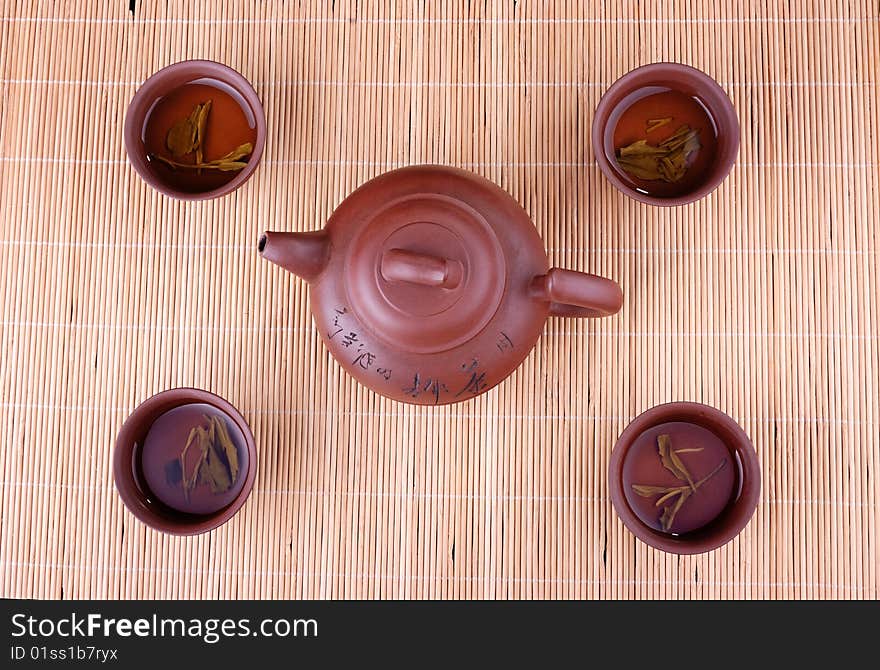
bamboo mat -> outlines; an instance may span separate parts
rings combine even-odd
[[[877,598],[880,579],[880,372],[878,254],[880,250],[880,2],[872,1],[516,2],[139,2],[133,17],[124,0],[63,3],[3,1],[0,46],[0,476],[0,596],[63,598]],[[318,230],[350,190],[390,168],[428,162],[464,166],[503,185],[530,212],[555,265],[603,274],[621,282],[627,301],[618,317],[591,321],[551,319],[533,354],[512,377],[483,397],[443,409],[412,407],[385,400],[357,385],[333,362],[312,325],[306,286],[260,259],[254,246],[262,229]],[[657,403],[682,399],[706,402],[732,415],[752,437],[762,463],[763,495],[755,517],[735,542],[707,555],[676,558],[636,541],[617,518],[609,502],[606,469],[614,440],[633,417]],[[253,494],[237,518],[212,534],[186,539],[153,533],[128,514],[112,486],[111,453],[116,432],[132,408],[155,392],[183,384],[212,390],[241,408],[258,441],[259,469]],[[708,72],[728,91],[741,117],[743,144],[731,177],[703,202],[661,210],[634,203],[614,190],[594,165],[589,135],[594,109],[605,87],[634,66],[661,60],[684,61]],[[228,63],[252,81],[265,105],[269,134],[262,164],[249,184],[225,199],[199,204],[175,202],[146,187],[127,163],[121,137],[126,106],[141,81],[166,64],[197,56]]]

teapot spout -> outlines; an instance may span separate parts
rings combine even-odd
[[[281,232],[267,232],[262,234],[259,240],[258,249],[262,257],[308,281],[314,280],[325,268],[329,259],[330,244],[328,235],[323,231],[299,233]]]

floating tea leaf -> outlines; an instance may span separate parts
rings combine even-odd
[[[662,180],[668,182],[676,182],[684,178],[691,156],[701,147],[698,136],[699,131],[683,125],[670,137],[656,145],[651,145],[645,140],[639,140],[629,145],[619,148],[616,153],[619,166],[630,175],[645,180]],[[667,119],[653,119],[648,121],[646,134],[671,121],[671,117]]]
[[[665,118],[649,119],[647,120],[646,129],[646,133],[650,133],[655,130],[673,121],[673,117],[663,117]]]
[[[211,192],[240,180],[241,170],[250,171],[256,162],[243,157],[236,160],[246,165],[231,165],[200,167],[217,159],[241,144],[250,142],[255,147],[252,154],[256,155],[258,114],[244,97],[221,81],[206,77],[173,88],[160,98],[146,114],[140,131],[151,174],[172,193],[194,194]],[[190,140],[172,152],[168,145],[168,132],[175,124],[186,125],[187,120],[191,126],[188,130]],[[206,487],[203,492],[208,498],[212,498]],[[182,499],[181,491],[176,488],[176,494]],[[172,163],[161,161],[158,156]],[[230,426],[230,434],[236,434]]]
[[[657,437],[658,454],[662,464],[669,471],[678,479],[687,483],[687,485],[670,487],[636,484],[632,484],[633,491],[640,496],[645,497],[660,496],[655,503],[656,507],[664,506],[659,520],[662,528],[665,532],[669,532],[676,516],[688,498],[709,480],[725,467],[726,461],[721,461],[715,469],[695,483],[686,467],[679,457],[678,453],[702,451],[702,448],[689,448],[673,450],[671,446],[671,439],[669,435],[663,434]]]
[[[677,495],[684,493],[691,493],[686,487],[677,487],[670,490],[666,494],[656,501],[655,506],[658,507],[662,505],[667,500]]]
[[[198,460],[190,478],[185,483],[185,493],[188,497],[189,492],[197,486],[201,481],[201,476],[202,468],[207,458],[207,450],[204,446],[207,434],[200,430],[199,435],[199,443],[200,453]]]
[[[237,479],[240,467],[237,450],[230,437],[225,423],[217,416],[202,416],[208,427],[200,425],[192,429],[177,461],[173,461],[165,468],[170,477],[173,464],[175,473],[180,473],[176,480],[182,483],[184,494],[188,500],[191,491],[200,484],[208,485],[213,493],[222,493],[229,490]],[[200,451],[196,463],[191,472],[187,474],[186,463],[187,452],[194,446]]]
[[[226,161],[220,163],[216,165],[216,169],[226,172],[227,171],[235,171],[243,169],[247,164],[246,162],[232,161]]]
[[[195,122],[196,132],[196,137],[194,142],[196,163],[203,163],[203,145],[208,115],[213,102],[209,100],[198,107],[193,111],[196,116]]]
[[[184,447],[181,452],[178,458],[179,462],[179,466],[182,474],[182,481],[185,498],[188,499],[189,491],[191,487],[189,480],[186,475],[186,455],[189,449],[200,434],[201,428],[195,427],[191,429]]]
[[[146,446],[138,451],[134,466],[143,479],[144,490],[149,492],[150,497],[181,513],[190,514],[212,514],[233,502],[246,483],[250,462],[246,433],[240,427],[235,417],[210,404],[200,403],[185,403],[163,413],[154,421],[146,435]]]
[[[233,481],[224,459],[222,457],[215,441],[211,441],[205,452],[205,456],[199,474],[200,483],[204,483],[209,485],[213,493],[221,493],[231,488]]]
[[[666,493],[670,490],[669,487],[658,486],[642,485],[633,484],[632,488],[637,494],[643,497],[651,497],[658,494]]]
[[[212,417],[216,427],[216,432],[228,467],[232,482],[236,480],[239,470],[238,453],[230,437],[225,424],[218,416]]]
[[[690,474],[678,455],[671,450],[671,440],[670,436],[664,434],[657,437],[659,457],[664,467],[680,480],[688,482],[692,490],[695,490],[694,484]]]
[[[240,170],[247,166],[247,162],[239,160],[253,153],[253,145],[248,141],[227,154],[217,159],[205,162],[203,150],[208,118],[212,107],[212,99],[205,102],[197,104],[187,118],[179,120],[171,126],[166,137],[166,145],[175,159],[181,158],[194,153],[194,163],[185,163],[170,159],[157,154],[149,154],[150,159],[157,160],[172,169],[208,169],[226,172]]]
[[[678,495],[677,501],[674,504],[665,506],[660,519],[661,526],[666,533],[670,530],[676,515],[690,495],[691,491],[685,490]]]
[[[695,489],[701,486],[725,467],[727,461],[721,461],[718,466],[707,475],[698,481],[695,486]]]
[[[190,164],[180,163],[155,154],[150,157],[165,164],[172,169],[182,168],[183,169],[213,169],[223,171],[233,171],[243,169],[248,163],[238,160],[250,154],[253,149],[252,144],[248,142],[241,145],[231,152],[220,158],[213,161]]]
[[[179,158],[193,152],[195,138],[197,130],[190,119],[186,118],[179,121],[172,126],[169,130],[166,139],[166,145],[172,155]]]

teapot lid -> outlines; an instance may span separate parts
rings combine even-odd
[[[507,261],[496,231],[485,215],[460,198],[441,192],[424,191],[396,198],[381,205],[368,215],[350,245],[344,283],[354,313],[380,338],[397,349],[420,354],[431,354],[450,350],[474,338],[493,318],[501,302],[507,280]]]

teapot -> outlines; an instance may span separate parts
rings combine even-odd
[[[440,405],[467,400],[491,389],[514,371],[534,348],[548,316],[595,317],[615,314],[622,306],[622,291],[614,281],[586,273],[550,267],[542,242],[526,211],[503,189],[476,174],[449,167],[427,165],[401,168],[380,175],[358,188],[339,205],[322,231],[310,232],[264,232],[257,246],[262,257],[310,282],[313,318],[329,351],[352,376],[374,391],[392,399],[413,404]]]

